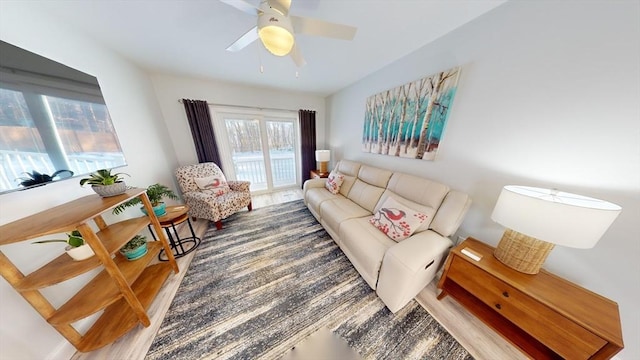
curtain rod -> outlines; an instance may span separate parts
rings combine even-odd
[[[296,113],[300,110],[287,109],[275,108],[265,107],[243,106],[243,105],[221,104],[207,102],[208,105],[215,106],[233,107],[240,108],[256,110],[264,110],[281,111],[294,112]],[[178,102],[182,104],[183,103],[182,99],[178,99]]]

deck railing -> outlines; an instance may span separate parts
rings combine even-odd
[[[251,182],[251,191],[267,189],[267,183],[264,159],[262,156],[239,156],[233,158],[236,178],[240,180],[247,180]],[[295,158],[294,154],[270,154],[273,186],[278,187],[296,184],[296,175]]]

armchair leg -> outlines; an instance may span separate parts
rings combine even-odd
[[[222,221],[220,220],[216,221],[215,223],[217,230],[221,230],[223,226],[222,225]]]
[[[250,202],[247,207],[248,209],[248,211],[252,211],[252,202]]]

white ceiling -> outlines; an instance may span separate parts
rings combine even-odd
[[[238,53],[227,52],[225,48],[257,23],[255,18],[217,0],[40,0],[39,7],[64,21],[73,28],[83,32],[152,73],[172,74],[189,77],[215,79],[251,85],[327,95],[335,92],[400,58],[505,2],[503,0],[293,0],[290,11],[293,15],[309,17],[358,27],[354,40],[347,41],[300,35],[296,35],[297,43],[308,63],[298,70],[290,57],[281,58],[269,54],[258,40]],[[260,0],[247,0],[257,6]],[[265,71],[260,73],[260,63]]]

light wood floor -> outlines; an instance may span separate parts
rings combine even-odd
[[[416,296],[418,303],[422,306],[478,360],[527,359],[523,354],[465,310],[452,299],[447,297],[440,301],[436,299],[437,292],[436,285],[438,277]],[[107,360],[120,359],[135,360],[144,358],[176,293],[178,288],[195,253],[193,252],[184,257],[177,259],[180,271],[176,276],[170,276],[155,300],[149,310],[151,324],[147,329],[140,325],[117,341],[101,349],[88,353],[76,353],[71,359],[76,360]],[[253,209],[279,203],[297,200],[302,198],[302,192],[298,188],[271,194],[252,196]],[[208,221],[199,220],[193,223],[196,234],[200,237],[207,231]],[[180,236],[190,236],[187,226],[179,228]]]

